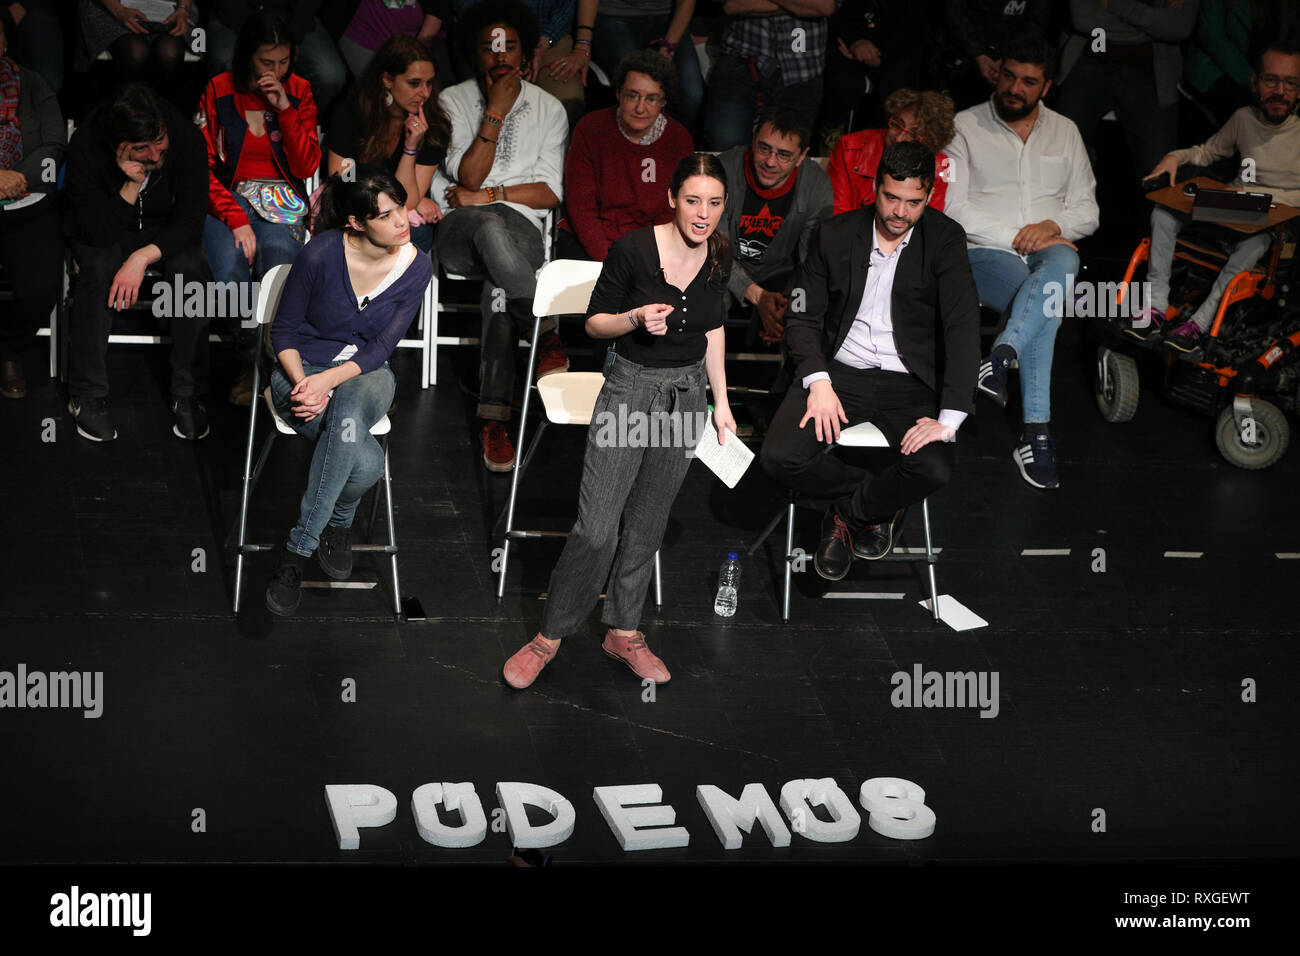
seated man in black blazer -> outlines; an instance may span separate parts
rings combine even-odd
[[[760,454],[764,469],[773,479],[814,497],[830,500],[814,565],[823,579],[838,580],[847,575],[853,556],[877,560],[889,552],[900,511],[945,485],[951,473],[955,433],[972,410],[979,363],[978,298],[967,256],[965,231],[954,220],[927,206],[935,170],[933,154],[918,142],[903,142],[887,148],[880,161],[876,204],[824,221],[794,282],[784,339],[802,387],[792,386],[773,419]],[[902,455],[873,476],[824,451],[839,437],[840,428],[866,421],[874,423]],[[805,299],[802,310],[795,308],[800,291]]]

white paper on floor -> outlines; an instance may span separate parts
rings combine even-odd
[[[940,619],[956,631],[962,631],[987,626],[988,622],[966,607],[949,594],[940,594],[939,599],[939,609]],[[928,611],[932,613],[932,606],[929,598],[918,603]]]

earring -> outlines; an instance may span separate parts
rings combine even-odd
[[[391,91],[386,91],[384,99],[385,106],[391,107],[394,101],[392,96]]]

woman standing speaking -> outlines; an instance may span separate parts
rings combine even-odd
[[[721,442],[736,429],[727,398],[724,364],[725,291],[730,259],[726,238],[716,232],[726,202],[726,175],[715,156],[695,153],[678,163],[669,187],[672,221],[628,233],[612,244],[590,301],[585,330],[595,338],[615,339],[606,363],[605,380],[589,426],[577,520],[552,575],[541,631],[506,662],[502,676],[513,688],[528,688],[555,654],[563,638],[580,629],[609,575],[602,621],[609,626],[601,649],[644,679],[665,684],[671,676],[661,660],[650,651],[638,627],[651,575],[672,504],[685,477],[694,443],[633,441],[620,433],[612,442],[601,421],[671,420],[677,423],[706,413],[705,376],[714,397],[714,423]],[[676,436],[691,435],[690,429],[677,427]],[[620,548],[620,516],[624,521]]]

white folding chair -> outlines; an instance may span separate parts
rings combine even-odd
[[[589,425],[604,379],[601,372],[555,372],[539,380],[525,391],[516,448],[524,449],[533,387],[537,391],[545,412],[529,447],[512,472],[510,493],[504,516],[504,530],[497,590],[497,599],[503,598],[511,540],[527,538],[567,537],[567,532],[516,529],[514,525],[516,501],[522,474],[529,464],[548,423],[560,425]],[[525,381],[531,383],[536,364],[542,317],[569,314],[585,314],[592,291],[601,272],[602,262],[558,259],[548,262],[539,272],[533,304],[534,324]],[[654,562],[654,589],[656,606],[662,606],[662,587],[659,555],[656,551]]]
[[[785,560],[782,600],[782,623],[789,622],[793,566],[796,561],[807,560],[806,556],[795,550],[795,527],[798,493],[790,490],[784,510],[778,512],[748,551],[751,556],[772,533],[784,518],[786,525]],[[922,499],[921,504],[925,545],[924,549],[905,548],[895,545],[887,555],[879,560],[927,564],[933,618],[937,623],[940,619],[935,567],[938,551],[932,547],[931,526],[927,499]],[[841,430],[836,446],[858,448],[888,448],[889,442],[885,435],[873,423],[865,422]],[[900,532],[907,520],[906,509],[897,526]],[[825,453],[832,451],[829,446]]]
[[[277,434],[296,436],[296,432],[284,421],[275,409],[270,387],[262,387],[259,362],[255,362],[252,391],[255,396],[261,394],[273,424],[266,437],[254,467],[253,460],[258,401],[251,402],[243,474],[243,482],[238,532],[233,610],[237,615],[240,609],[245,554],[277,550],[278,545],[247,542],[247,519],[250,498],[266,464]],[[401,608],[389,459],[388,435],[392,424],[386,415],[370,429],[370,434],[380,439],[384,452],[383,494],[388,528],[388,544],[352,544],[352,552],[386,554],[390,557],[393,610],[400,617]],[[273,321],[291,265],[282,263],[268,271],[261,281],[255,313],[260,332]],[[304,586],[324,588],[374,589],[376,582],[304,581]],[[372,506],[368,532],[373,531],[380,495],[376,489]]]

